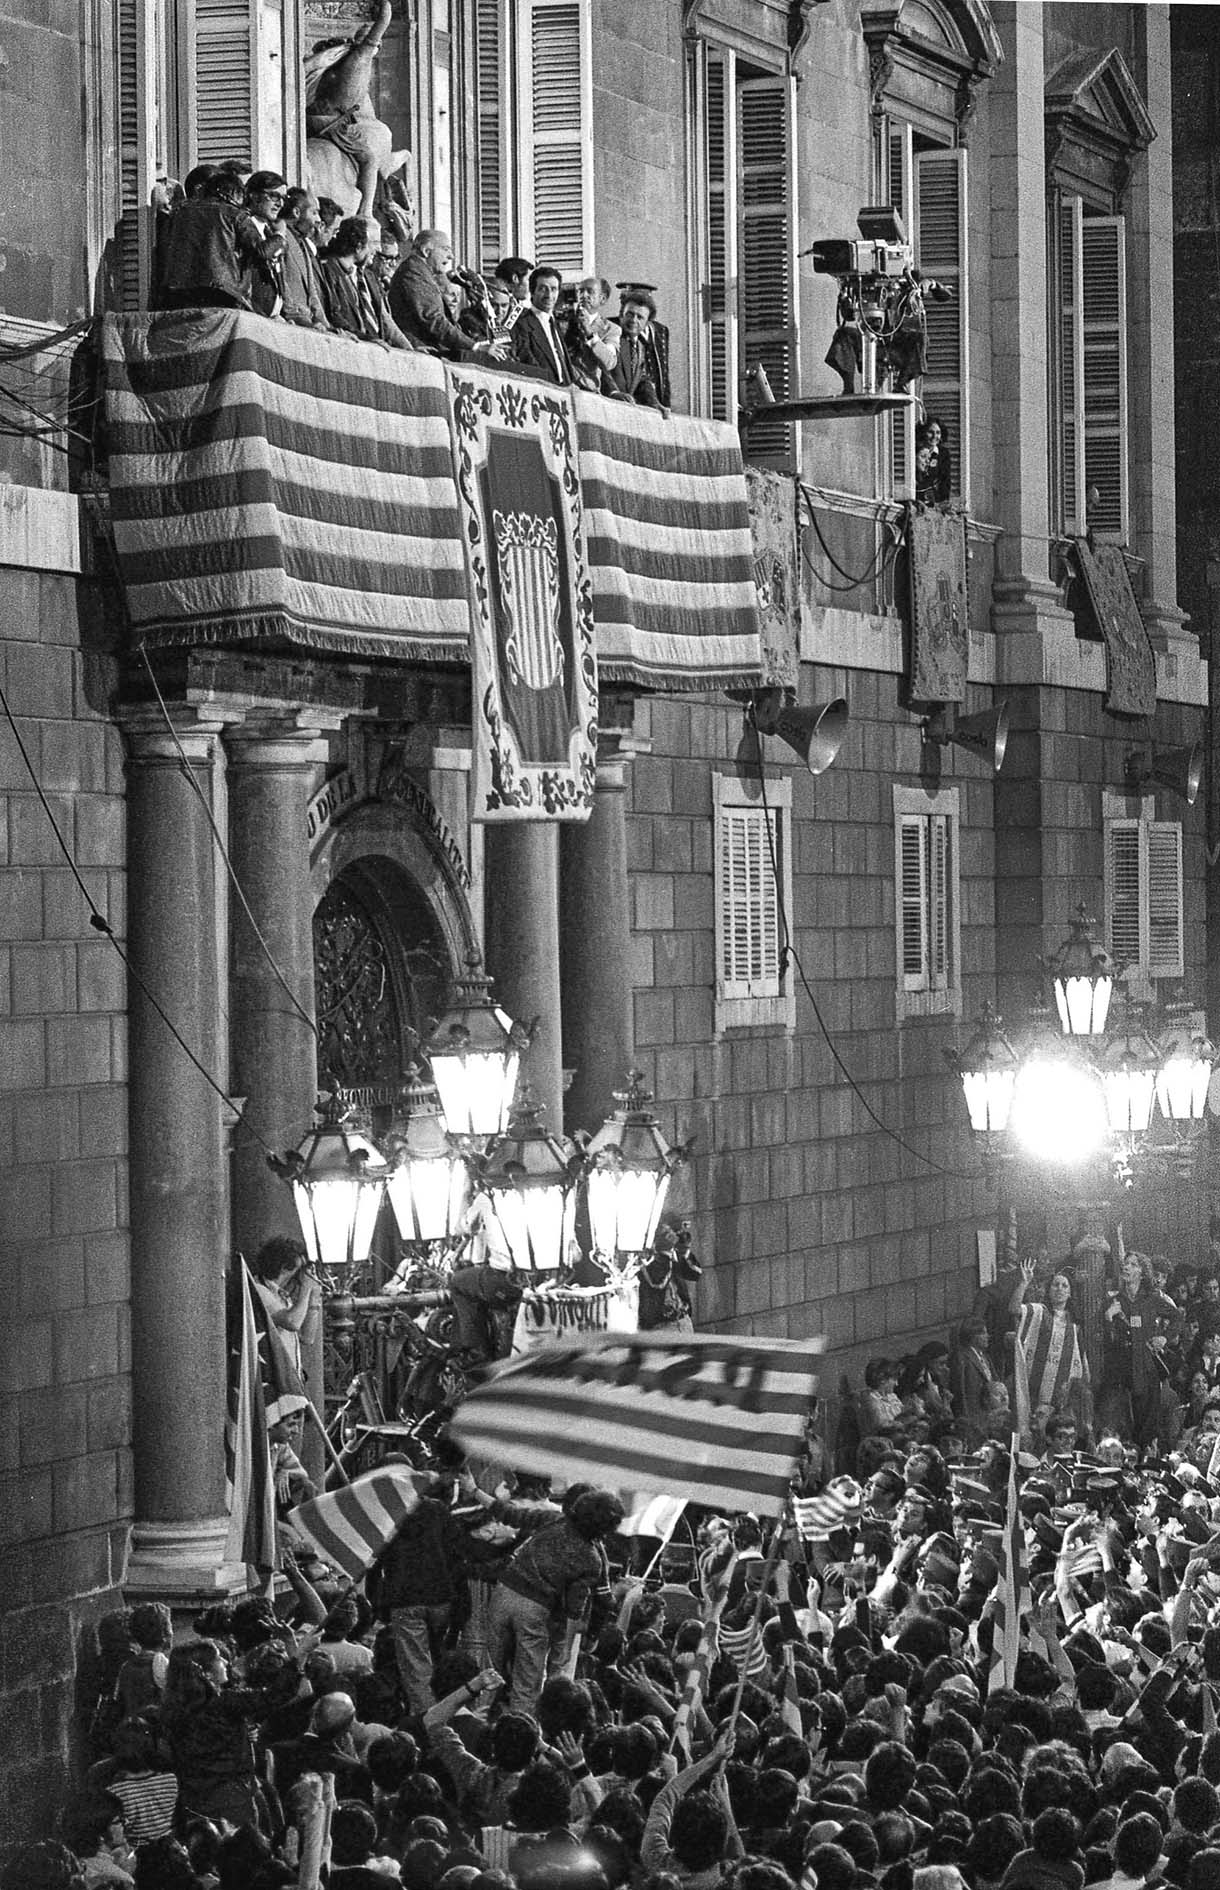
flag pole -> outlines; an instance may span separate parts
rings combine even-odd
[[[350,1485],[351,1480],[341,1457],[328,1434],[321,1415],[311,1398],[307,1404],[307,1411],[313,1418],[318,1428],[324,1448],[330,1459],[332,1469],[337,1471],[344,1485]]]
[[[746,1681],[749,1649],[753,1646],[755,1634],[759,1629],[762,1605],[777,1564],[783,1535],[787,1507],[786,1503],[775,1523],[755,1600],[750,1629],[727,1724],[729,1729],[734,1729],[739,1715]]]

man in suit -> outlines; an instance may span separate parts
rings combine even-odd
[[[463,331],[447,312],[442,294],[454,261],[450,236],[439,230],[422,230],[415,236],[410,253],[395,273],[389,288],[389,311],[396,325],[417,349],[449,359],[489,358],[490,362],[500,362],[508,351],[507,337],[478,341]]]
[[[529,277],[530,305],[517,319],[512,330],[512,361],[532,375],[556,385],[570,386],[573,381],[572,365],[554,313],[562,284],[558,270],[540,264]]]
[[[377,305],[364,272],[370,253],[369,224],[362,217],[349,217],[342,221],[319,268],[324,302],[329,322],[334,329],[351,337],[385,346],[391,345],[382,335]]]
[[[330,327],[323,303],[318,261],[313,244],[319,213],[317,197],[305,187],[294,187],[288,190],[280,226],[285,236],[285,247],[282,259],[283,319],[292,324],[326,330]]]
[[[621,335],[616,363],[609,371],[608,378],[619,394],[637,404],[666,412],[654,376],[659,371],[654,349],[649,346],[646,330],[650,315],[656,311],[650,299],[639,292],[624,300],[620,314]]]
[[[620,324],[623,310],[630,299],[639,301],[647,311],[647,319],[642,333],[647,359],[647,370],[661,405],[667,409],[671,406],[669,362],[669,328],[657,319],[655,296],[655,285],[639,282],[620,282],[615,285],[620,291]]]
[[[413,351],[414,345],[395,323],[389,309],[388,292],[400,262],[400,241],[395,231],[387,226],[382,226],[379,250],[371,255],[364,268],[364,274],[377,316],[379,337],[392,348]]]

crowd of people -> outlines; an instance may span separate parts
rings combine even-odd
[[[307,1846],[321,1791],[332,1804],[325,1884],[418,1890],[1011,1890],[1220,1890],[1220,1483],[1213,1460],[1220,1402],[1202,1385],[1220,1357],[1220,1274],[1126,1255],[1103,1312],[1106,1336],[1097,1421],[1068,1269],[1033,1261],[985,1290],[956,1342],[871,1371],[851,1468],[836,1475],[814,1411],[783,1519],[696,1511],[670,1543],[624,1536],[621,1499],[582,1482],[564,1488],[469,1461],[445,1441],[418,1503],[355,1591],[286,1529],[287,1599],[251,1598],[206,1608],[176,1645],[167,1609],[147,1603],[102,1620],[92,1763],[55,1839],[15,1850],[0,1866],[0,1890],[134,1883],[141,1890],[241,1890],[318,1881]],[[1037,1429],[1019,1433],[993,1355],[1011,1337],[1015,1398]],[[1000,1661],[1020,1589],[1020,1646]],[[1006,1558],[1015,1532],[1023,1542],[1020,1571]]]
[[[456,265],[450,236],[436,229],[411,234],[404,225],[344,215],[337,204],[266,170],[249,173],[225,163],[199,165],[178,185],[158,187],[152,304],[161,309],[231,307],[388,349],[421,351],[447,360],[462,360],[668,412],[670,405],[668,330],[658,319],[652,284],[619,282],[620,305],[612,317],[610,282],[596,274],[570,284],[556,268],[518,256],[504,257],[488,277]]]

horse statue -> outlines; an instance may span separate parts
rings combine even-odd
[[[348,216],[380,217],[394,224],[401,238],[411,233],[413,207],[403,171],[410,150],[393,148],[392,130],[376,116],[370,94],[373,65],[392,16],[391,0],[381,0],[375,20],[349,38],[323,40],[314,45],[304,59],[308,176],[315,195],[331,197]]]

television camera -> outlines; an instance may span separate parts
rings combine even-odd
[[[907,241],[901,217],[890,205],[861,208],[857,220],[860,237],[821,239],[808,249],[816,272],[835,276],[839,282],[836,327],[825,361],[842,377],[844,394],[878,392],[878,376],[889,378],[894,392],[903,393],[926,371],[927,339],[926,300],[949,300],[953,290],[923,276],[916,266],[913,246]]]

